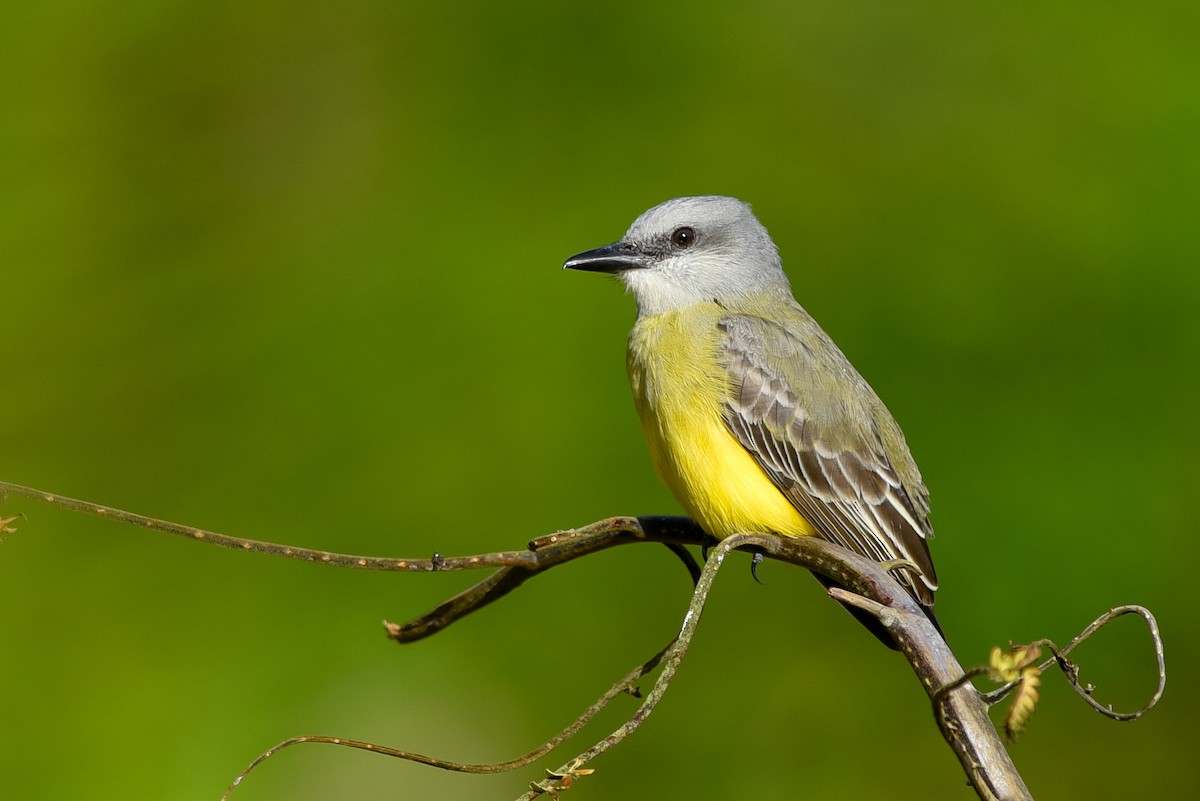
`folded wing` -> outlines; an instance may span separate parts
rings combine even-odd
[[[798,306],[788,327],[750,315],[732,315],[721,320],[725,363],[731,382],[731,395],[724,410],[729,429],[796,508],[828,540],[879,562],[900,559],[909,560],[921,572],[897,571],[898,579],[920,603],[931,608],[937,581],[926,540],[933,533],[929,520],[928,494],[896,423],[876,395],[821,328]]]

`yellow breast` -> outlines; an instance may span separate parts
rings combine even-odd
[[[731,389],[725,371],[719,361],[719,332],[716,323],[725,312],[714,304],[702,304],[669,313],[639,319],[631,334],[628,353],[628,369],[635,402],[656,471],[690,516],[712,535],[721,538],[740,532],[773,532],[787,536],[812,535],[816,530],[796,510],[725,426],[722,409]]]

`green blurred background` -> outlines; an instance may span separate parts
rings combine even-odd
[[[625,385],[622,344],[634,310],[615,283],[558,269],[567,255],[616,239],[641,210],[672,195],[724,192],[751,201],[777,240],[799,297],[844,348],[901,420],[933,495],[940,616],[963,661],[982,661],[991,645],[1048,636],[1063,642],[1111,604],[1143,602],[1159,613],[1174,678],[1161,707],[1134,725],[1101,720],[1051,676],[1032,728],[1012,750],[1035,796],[1046,798],[1182,797],[1191,793],[1200,699],[1188,671],[1199,655],[1195,609],[1200,165],[1198,4],[867,2],[628,3],[68,3],[7,4],[0,14],[0,366],[0,478],[238,535],[351,552],[414,556],[518,548],[528,537],[615,514],[678,511],[651,471]],[[541,742],[676,630],[689,592],[686,576],[661,547],[624,548],[555,572],[430,641],[402,648],[385,641],[378,620],[413,617],[478,576],[365,574],[231,553],[10,498],[0,513],[28,515],[0,547],[0,799],[214,799],[251,757],[282,738],[307,732],[357,737],[460,760],[504,760]],[[755,586],[739,556],[719,582],[693,652],[654,718],[573,792],[583,799],[971,798],[905,662],[881,648],[797,569],[767,565]],[[495,778],[452,775],[339,748],[310,746],[287,751],[254,775],[235,799],[514,798],[541,767]],[[1102,699],[1135,708],[1153,688],[1148,642],[1132,619],[1078,654]],[[634,707],[625,701],[546,767],[591,744]]]

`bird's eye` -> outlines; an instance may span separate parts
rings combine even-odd
[[[696,237],[695,229],[686,226],[675,229],[672,233],[670,237],[672,243],[679,248],[686,248],[694,244]]]

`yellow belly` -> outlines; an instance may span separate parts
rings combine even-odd
[[[638,320],[629,342],[628,367],[636,406],[657,473],[691,517],[713,536],[721,538],[740,532],[772,532],[787,536],[813,535],[816,529],[805,520],[729,431],[722,417],[723,402],[731,390],[724,370],[718,362],[718,320],[723,310],[701,306]]]

